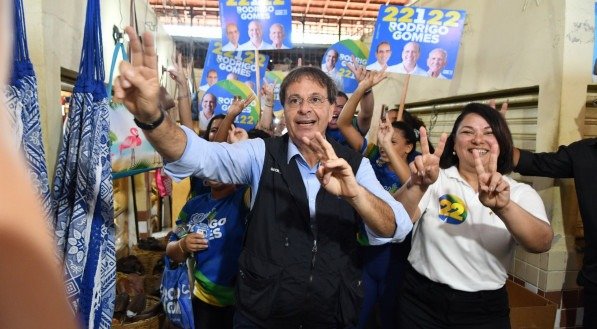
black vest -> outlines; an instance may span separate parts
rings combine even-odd
[[[283,137],[267,139],[264,165],[255,202],[249,217],[244,248],[241,255],[236,296],[237,306],[244,316],[263,327],[274,328],[336,328],[356,324],[362,295],[361,276],[356,235],[361,220],[355,210],[344,200],[328,193],[321,187],[316,197],[316,219],[310,220],[306,189],[295,159],[287,163],[288,134]],[[345,159],[356,173],[362,160],[361,155],[331,140],[333,148],[338,156]]]

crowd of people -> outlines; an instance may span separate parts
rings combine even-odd
[[[507,176],[513,171],[533,175],[575,179],[581,213],[585,226],[587,250],[578,281],[585,289],[584,327],[595,327],[597,320],[597,256],[594,250],[597,214],[590,196],[597,179],[591,172],[597,160],[597,139],[586,139],[560,148],[557,152],[536,154],[515,148],[503,111],[477,102],[465,106],[448,134],[443,134],[434,148],[430,143],[425,125],[408,111],[390,111],[380,121],[376,144],[366,138],[373,119],[374,97],[372,88],[386,78],[388,72],[423,75],[442,79],[448,53],[439,47],[428,52],[427,71],[419,67],[420,46],[414,42],[405,44],[400,64],[388,65],[392,53],[390,43],[378,43],[375,63],[365,68],[355,63],[347,65],[358,81],[358,87],[349,98],[333,75],[339,52],[329,50],[321,67],[298,67],[289,72],[280,87],[279,97],[284,111],[285,134],[273,127],[274,86],[265,84],[259,93],[261,119],[250,132],[234,126],[234,119],[256,99],[236,97],[225,115],[214,115],[216,97],[207,92],[202,98],[199,116],[193,116],[189,87],[180,56],[170,73],[179,88],[180,126],[159,107],[159,82],[154,47],[144,47],[132,28],[128,28],[131,62],[123,61],[114,84],[114,98],[127,102],[127,108],[144,127],[146,137],[165,160],[165,171],[177,180],[193,178],[193,192],[176,221],[177,227],[167,247],[168,257],[177,262],[195,259],[193,301],[196,328],[366,328],[376,307],[382,328],[510,328],[508,297],[505,287],[507,272],[517,245],[534,254],[549,251],[554,234],[541,199],[534,189]],[[226,26],[230,49],[283,49],[284,29],[280,24],[270,26],[270,44],[263,40],[263,26],[257,20],[249,24],[249,42],[238,45],[238,28],[231,23]],[[41,262],[41,271],[48,280],[38,292],[42,297],[60,290],[58,266]],[[62,298],[41,317],[46,321],[56,321],[56,316],[64,316],[66,329],[73,318],[65,315],[66,303]],[[14,238],[2,242],[7,246],[22,245],[17,239],[30,239],[14,230]],[[37,237],[38,245],[32,245],[41,256],[50,239]],[[0,323],[16,328],[16,319],[0,316]],[[29,186],[22,172],[11,178]],[[147,32],[141,40],[151,43],[154,37]],[[41,219],[38,207],[26,210]],[[0,51],[0,69],[8,55]],[[18,160],[2,163],[16,168]],[[7,34],[2,33],[0,43],[7,43]],[[192,121],[199,121],[200,137]],[[7,71],[0,70],[0,78],[6,79]],[[2,229],[11,232],[11,227],[3,224]],[[358,103],[362,109],[355,118]],[[2,276],[15,275],[2,270]]]
[[[425,126],[407,111],[389,111],[380,124],[376,144],[369,143],[366,137],[372,119],[373,99],[372,87],[387,78],[390,45],[382,44],[378,47],[379,70],[368,70],[353,63],[351,70],[360,84],[350,97],[344,94],[324,68],[299,67],[290,72],[279,87],[287,132],[280,136],[270,125],[262,137],[249,139],[248,134],[230,126],[234,115],[253,100],[237,99],[227,124],[217,130],[227,143],[200,138],[196,132],[167,119],[144,134],[166,160],[166,171],[177,180],[192,176],[212,184],[220,184],[245,195],[233,207],[247,211],[240,236],[218,237],[238,247],[233,254],[203,257],[231,257],[236,267],[234,292],[225,317],[234,328],[308,327],[313,328],[366,328],[375,305],[383,328],[449,327],[510,328],[508,299],[505,284],[516,244],[532,253],[542,253],[550,249],[553,233],[541,198],[530,186],[514,180],[507,175],[514,170],[524,174],[575,178],[589,246],[593,244],[595,213],[587,192],[595,178],[587,173],[597,154],[597,143],[594,138],[561,147],[559,152],[536,154],[514,148],[503,110],[475,102],[464,107],[449,134],[443,134],[434,149],[430,144]],[[151,79],[132,79],[133,73],[145,68],[155,55],[134,41],[130,42],[133,55],[140,59],[135,66],[123,62],[114,95],[138,105],[128,108],[139,121],[152,123],[164,115],[154,104]],[[180,236],[169,244],[168,252],[180,260],[217,246],[214,235],[201,232]],[[595,256],[589,251],[578,280],[585,288],[585,310],[595,310]],[[440,78],[448,54],[438,47],[429,53],[427,75]],[[196,275],[195,297],[212,306],[222,307],[204,296],[219,282],[205,283],[206,275]],[[412,73],[420,50],[415,44],[404,46],[402,66]],[[208,206],[196,215],[210,223],[219,221]],[[187,226],[192,217],[186,205],[177,223]],[[585,313],[585,326],[595,324],[595,313]],[[328,55],[330,64],[337,60],[337,52]],[[211,196],[203,200],[217,200],[212,185]],[[365,110],[354,116],[357,103]],[[234,216],[244,216],[244,212],[236,211]],[[138,40],[130,29],[131,40]]]
[[[181,262],[192,255],[199,264],[195,269],[194,312],[201,320],[197,327],[271,328],[293,326],[315,328],[366,327],[376,304],[383,328],[467,325],[482,328],[507,328],[509,323],[507,294],[504,287],[516,243],[532,253],[548,251],[553,235],[542,201],[534,190],[505,176],[513,169],[515,149],[505,120],[497,110],[482,104],[469,104],[455,122],[451,135],[442,137],[434,150],[429,144],[425,126],[403,110],[381,122],[376,145],[368,143],[366,136],[372,121],[374,103],[372,87],[384,80],[390,67],[380,66],[380,71],[368,70],[353,62],[349,67],[360,83],[351,98],[341,91],[324,67],[299,67],[289,72],[280,87],[279,97],[283,106],[287,133],[281,136],[272,134],[271,120],[266,120],[264,137],[251,139],[232,125],[235,116],[254,100],[236,98],[224,118],[211,118],[210,131],[219,119],[215,140],[209,130],[202,139],[189,125],[163,119],[163,112],[153,104],[151,79],[129,79],[156,56],[151,50],[142,48],[132,30],[128,29],[135,66],[122,62],[120,75],[115,84],[115,97],[134,103],[128,108],[140,122],[164,121],[144,134],[166,161],[166,171],[177,180],[192,176],[212,189],[189,200],[177,220],[179,235],[167,246],[170,257]],[[418,46],[405,45],[403,67],[418,58]],[[429,62],[445,56],[445,52],[431,51]],[[329,51],[326,60],[332,67],[338,53]],[[273,102],[272,87],[261,103],[269,105]],[[210,228],[209,232],[192,229],[201,223]],[[355,119],[355,108],[360,102],[363,109]],[[437,312],[432,310],[438,305],[452,305]]]

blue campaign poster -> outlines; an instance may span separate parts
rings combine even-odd
[[[209,45],[202,75],[199,89],[205,91],[218,81],[227,80],[236,80],[245,83],[256,93],[256,83],[255,56],[255,52],[226,51],[222,51],[222,42],[212,40]],[[265,71],[270,57],[259,53],[258,64],[259,62],[260,77],[264,77]]]
[[[220,0],[220,14],[222,30],[222,34],[223,50],[227,51],[240,50],[263,50],[288,49],[293,47],[291,40],[292,25],[291,8],[291,0]]]
[[[216,83],[209,88],[203,97],[210,94],[216,97],[216,106],[214,112],[215,115],[222,114],[226,114],[235,97],[239,97],[246,99],[249,95],[254,93],[247,85],[241,82],[232,80],[224,80]],[[249,106],[244,109],[236,118],[234,122],[235,125],[248,131],[252,129],[257,124],[259,117],[258,104],[256,99]]]
[[[279,71],[267,71],[265,75],[265,80],[267,83],[274,84],[274,101],[273,108],[274,114],[279,116],[283,109],[280,100],[279,96],[280,86],[284,78],[287,74],[287,72]]]
[[[357,65],[365,66],[367,62],[367,55],[369,51],[368,47],[363,42],[356,40],[343,40],[329,47],[322,59],[321,69],[329,75],[334,81],[338,90],[348,93],[352,93],[358,87],[358,82],[347,64],[352,62],[353,58]]]
[[[367,67],[371,70],[379,70],[386,66],[386,72],[417,75],[443,79],[453,79],[466,12],[461,10],[414,7],[405,7],[381,5],[373,36]]]

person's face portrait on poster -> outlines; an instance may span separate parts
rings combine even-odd
[[[336,50],[332,49],[331,49],[327,52],[325,60],[326,67],[330,70],[333,69],[336,65],[338,58],[338,54]]]
[[[429,72],[432,77],[438,77],[442,72],[447,62],[447,53],[444,49],[436,48],[429,53],[427,60],[427,64]]]
[[[275,48],[280,48],[282,47],[285,35],[283,26],[279,23],[275,23],[270,27],[270,31],[269,36],[272,43]]]
[[[408,42],[404,47],[402,53],[402,57],[403,63],[407,66],[412,66],[414,67],[416,65],[420,55],[420,48],[417,42]]]
[[[262,25],[260,22],[256,21],[251,21],[248,26],[248,31],[249,37],[252,43],[257,46],[261,44],[263,36],[263,30]]]
[[[227,37],[230,43],[238,47],[240,35],[237,25],[234,23],[228,23],[226,27],[226,31]]]
[[[202,111],[205,113],[210,115],[213,114],[216,106],[217,101],[216,96],[210,93],[206,93],[203,97],[202,102]]]
[[[384,41],[377,46],[376,57],[377,60],[380,65],[383,66],[387,65],[392,53],[391,47],[389,43]]]
[[[210,70],[208,73],[206,80],[208,85],[211,86],[215,84],[218,80],[218,76],[217,71],[213,70]]]

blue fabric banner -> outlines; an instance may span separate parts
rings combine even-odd
[[[41,130],[39,105],[37,87],[37,81],[29,55],[26,34],[25,20],[22,0],[14,0],[14,23],[15,29],[13,63],[13,69],[11,83],[5,91],[6,100],[12,123],[11,125],[27,161],[29,173],[42,204],[49,225],[53,222],[50,218],[51,210],[51,199],[43,138]]]
[[[100,11],[100,0],[88,0],[80,67],[71,101],[70,109],[60,151],[58,158],[53,190],[53,210],[55,217],[55,235],[58,251],[64,262],[65,282],[71,305],[85,328],[110,328],[114,309],[116,264],[114,238],[113,197],[109,143],[109,107],[104,83],[105,75],[102,49]]]

